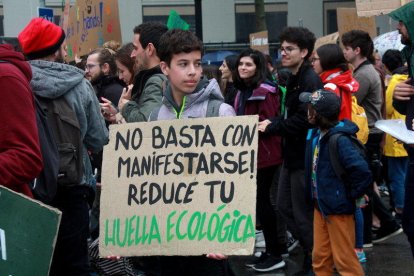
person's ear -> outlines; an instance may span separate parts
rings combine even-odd
[[[153,44],[152,43],[148,43],[148,44],[145,50],[147,50],[148,56],[152,56],[156,54],[156,50]]]
[[[108,63],[105,63],[101,65],[101,69],[104,74],[104,75],[108,75],[110,71],[110,67]]]
[[[358,55],[362,52],[361,51],[360,47],[356,47],[354,50],[355,54]]]
[[[163,61],[161,61],[160,64],[161,72],[162,70],[163,74],[167,76],[168,78],[169,71],[169,67],[167,63]]]
[[[301,49],[300,54],[301,52],[301,58],[304,59],[308,54],[308,49]]]

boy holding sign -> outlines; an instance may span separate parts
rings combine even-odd
[[[189,118],[198,118],[224,116],[235,116],[234,109],[225,103],[216,79],[208,80],[202,76],[201,55],[203,44],[192,32],[177,29],[173,29],[164,34],[160,40],[159,48],[160,66],[163,73],[167,76],[168,80],[165,85],[164,95],[161,107],[150,114],[150,120],[167,120]],[[177,256],[161,257],[162,273],[166,275],[182,275],[188,268],[191,261],[191,275],[227,275],[227,263],[221,259],[226,258],[221,254],[207,254],[208,258],[201,256],[193,256],[189,257]]]

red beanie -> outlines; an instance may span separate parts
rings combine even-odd
[[[63,42],[65,38],[65,34],[62,28],[47,20],[43,18],[33,18],[29,23],[22,31],[18,36],[18,39],[21,46],[24,54],[30,59],[35,59],[45,57],[54,53],[59,49]]]

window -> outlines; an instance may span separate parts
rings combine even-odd
[[[281,31],[287,24],[287,4],[280,3],[282,4],[276,3],[278,4],[265,4],[265,18],[268,31],[269,38],[269,42],[279,42],[279,35]],[[236,5],[236,42],[241,43],[249,43],[249,34],[255,32],[255,10],[254,5]]]

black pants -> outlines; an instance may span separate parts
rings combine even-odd
[[[70,188],[62,188],[58,189],[57,196],[51,205],[62,211],[62,216],[52,262],[50,275],[54,275],[89,276],[90,271],[88,255],[88,247],[87,240],[89,233],[89,207],[88,203],[91,192],[91,188],[84,186],[77,186]]]
[[[274,176],[278,169],[277,165],[257,170],[257,202],[256,204],[257,214],[261,224],[266,245],[266,252],[279,257],[283,252],[286,246],[286,243],[279,243],[277,234],[278,226],[278,217],[271,203],[271,199],[270,195],[272,183]]]
[[[160,256],[161,270],[161,276],[190,276],[194,275],[201,276],[226,276],[233,275],[230,270],[227,260],[218,260],[210,259],[204,256]]]
[[[409,157],[409,164],[407,173],[406,177],[405,196],[404,203],[404,207],[402,219],[402,223],[404,231],[407,236],[410,243],[413,256],[414,258],[414,149],[411,148],[407,149]]]
[[[362,209],[364,217],[364,243],[372,243],[372,212],[376,215],[381,222],[381,228],[385,230],[390,229],[395,229],[397,223],[391,213],[384,204],[380,197],[373,191],[373,185],[371,185],[368,194],[371,203]],[[383,133],[378,134],[370,134],[367,141],[366,146],[369,161],[369,165],[373,176],[373,181],[378,181],[381,177],[381,167],[380,163],[381,157],[381,149],[380,145],[383,137]]]

